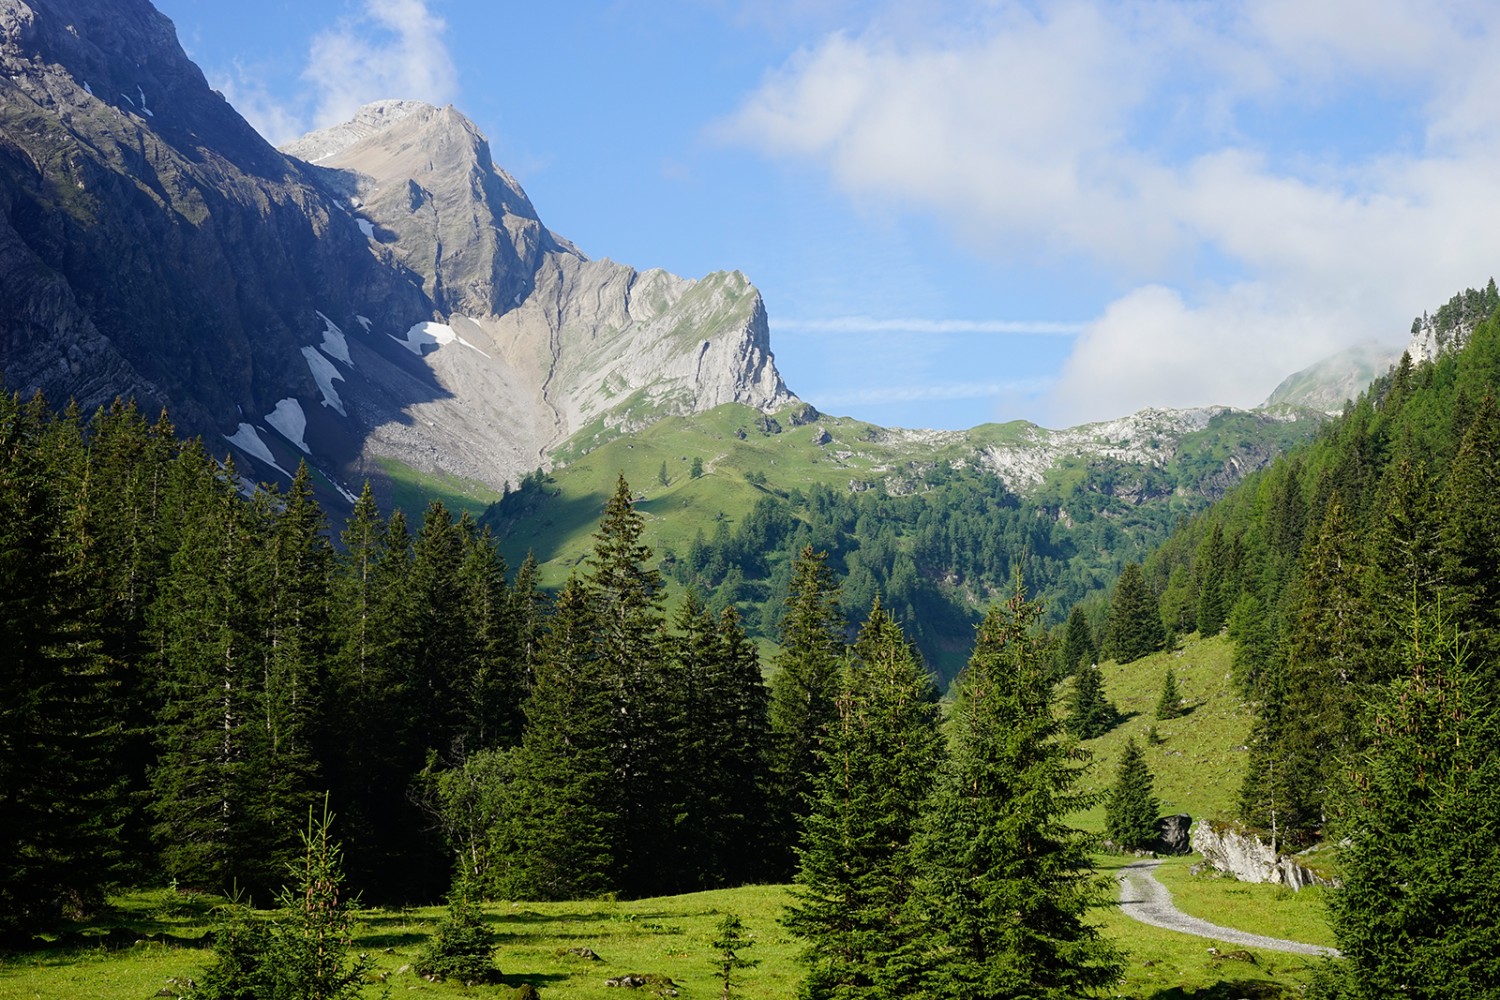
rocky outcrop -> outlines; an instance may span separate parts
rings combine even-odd
[[[1278,854],[1271,846],[1251,833],[1231,827],[1201,820],[1192,828],[1191,848],[1202,856],[1205,864],[1245,882],[1284,884],[1295,890],[1314,884],[1325,885],[1330,883],[1299,862],[1295,858]]]

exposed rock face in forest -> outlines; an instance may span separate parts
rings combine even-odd
[[[502,486],[546,461],[547,451],[587,424],[624,428],[733,401],[770,409],[794,400],[774,367],[760,295],[740,273],[718,273],[699,281],[592,260],[545,228],[518,183],[493,164],[484,136],[459,112],[409,101],[372,104],[352,121],[292,143],[289,156],[268,145],[208,83],[178,45],[172,23],[143,0],[0,0],[0,364],[9,387],[95,407],[122,393],[170,409],[181,428],[234,448],[256,477],[273,477],[305,455],[337,481],[354,482],[381,456]]]
[[[1297,891],[1309,885],[1330,883],[1291,857],[1280,855],[1272,846],[1250,833],[1200,820],[1192,830],[1190,847],[1203,856],[1205,864],[1245,882],[1284,884]]]

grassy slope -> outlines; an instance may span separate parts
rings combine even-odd
[[[718,996],[711,943],[716,922],[728,911],[739,914],[756,942],[744,955],[760,962],[746,971],[734,996],[750,1000],[793,997],[798,979],[798,943],[778,923],[788,890],[773,885],[626,902],[496,903],[485,908],[497,938],[497,959],[510,988],[529,981],[554,1000],[618,1000],[619,993],[604,986],[605,978],[633,972],[666,975],[678,984],[684,997]],[[1304,980],[1314,960],[1255,951],[1252,962],[1231,946],[1219,945],[1219,958],[1207,951],[1215,943],[1146,927],[1111,909],[1099,912],[1100,929],[1128,952],[1129,959],[1118,995],[1137,998],[1273,996],[1275,984],[1292,986]],[[171,978],[198,977],[211,956],[207,949],[151,943],[124,950],[70,949],[7,957],[0,961],[0,996],[46,1000],[100,1000],[151,996]],[[507,990],[496,986],[464,990],[455,985],[427,983],[408,968],[442,915],[441,908],[366,911],[354,946],[375,955],[393,994],[431,996],[504,996]],[[197,938],[210,924],[205,906],[165,916],[175,897],[170,891],[139,892],[123,898],[114,923],[128,923],[144,932],[167,930],[183,939]],[[1208,913],[1243,905],[1237,893],[1247,888],[1225,880],[1204,879],[1193,897]],[[1290,934],[1303,917],[1276,916],[1249,920],[1263,933]],[[568,949],[587,947],[602,959],[596,962],[567,954]],[[1254,893],[1257,912],[1267,910],[1265,893]],[[1103,859],[1106,873],[1124,861]]]
[[[1144,751],[1163,814],[1183,812],[1197,818],[1231,818],[1236,811],[1252,714],[1233,692],[1230,683],[1232,644],[1223,635],[1204,639],[1192,635],[1174,651],[1156,654],[1123,666],[1110,661],[1100,665],[1105,677],[1105,692],[1125,719],[1103,736],[1085,743],[1097,761],[1085,782],[1087,788],[1103,791],[1113,783],[1118,759],[1127,739],[1134,738]],[[1180,693],[1190,708],[1185,716],[1159,723],[1154,713],[1168,668],[1174,672]],[[1102,804],[1075,818],[1084,829],[1102,831],[1104,812]],[[1154,724],[1163,743],[1151,746],[1145,737]]]

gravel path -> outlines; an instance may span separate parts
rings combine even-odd
[[[1337,956],[1339,951],[1331,948],[1264,936],[1219,926],[1183,913],[1173,905],[1170,891],[1155,878],[1154,869],[1160,865],[1160,860],[1143,860],[1124,866],[1118,877],[1121,886],[1119,904],[1122,912],[1138,921],[1161,928],[1247,947],[1320,956]]]

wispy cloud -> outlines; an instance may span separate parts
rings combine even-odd
[[[933,402],[973,399],[996,399],[1018,395],[1033,396],[1048,390],[1052,384],[1049,379],[1024,379],[1005,382],[970,382],[874,387],[851,389],[832,388],[820,391],[817,396],[819,405],[827,407]]]
[[[450,103],[458,94],[458,73],[446,43],[446,22],[431,11],[426,0],[365,0],[360,14],[343,18],[311,39],[298,96],[290,99],[279,96],[266,78],[271,69],[236,61],[231,68],[209,73],[214,85],[263,137],[278,146],[309,131],[348,120],[362,105],[385,98],[421,99],[436,104]]]
[[[843,334],[904,333],[943,335],[948,334],[1069,336],[1081,333],[1088,327],[1083,323],[1040,321],[979,320],[940,320],[916,318],[895,318],[879,319],[857,316],[820,319],[773,318],[770,325],[778,332]]]
[[[425,0],[365,0],[362,15],[345,19],[313,39],[304,78],[316,89],[314,125],[320,127],[346,120],[362,105],[383,98],[421,99],[438,105],[450,102],[458,93],[458,74],[444,37],[448,28],[445,21],[430,10]]]

